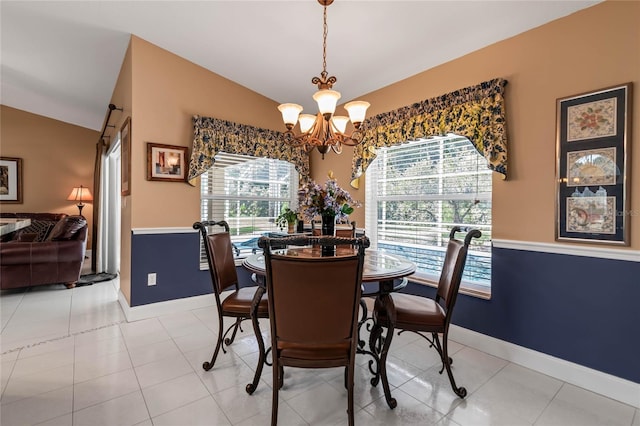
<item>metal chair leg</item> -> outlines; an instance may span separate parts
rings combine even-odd
[[[388,325],[387,332],[384,338],[384,343],[380,357],[379,366],[383,389],[386,401],[389,407],[393,410],[397,405],[397,401],[391,395],[390,388],[387,376],[386,365],[386,361],[393,335],[394,327],[391,321]]]
[[[447,331],[444,332],[443,338],[443,342],[441,347],[437,334],[436,333],[435,340],[438,348],[441,353],[441,357],[443,364],[446,369],[448,376],[452,389],[456,395],[463,399],[467,396],[467,392],[466,388],[462,387],[457,387],[451,368],[452,360],[448,354],[448,346]],[[440,372],[442,373],[442,369]]]

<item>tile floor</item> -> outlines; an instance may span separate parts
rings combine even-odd
[[[203,361],[209,360],[218,329],[215,308],[207,308],[127,323],[117,301],[116,282],[107,282],[68,290],[61,286],[47,286],[17,291],[3,291],[0,298],[2,332],[1,337],[1,389],[0,422],[2,426],[25,425],[266,425],[270,423],[272,370],[266,366],[260,386],[252,396],[245,393],[245,385],[251,381],[257,358],[257,345],[248,324],[226,354],[221,354],[213,370],[206,372],[201,367]],[[464,401],[454,397],[445,375],[438,374],[439,366],[435,352],[421,339],[406,334],[395,338],[389,360],[389,377],[398,407],[391,411],[385,403],[380,386],[370,387],[366,356],[357,356],[356,424],[367,425],[640,425],[640,410],[465,346],[453,343],[454,372],[459,383],[470,393]],[[285,387],[280,391],[280,425],[347,425],[346,398],[342,369],[304,370],[285,369]]]

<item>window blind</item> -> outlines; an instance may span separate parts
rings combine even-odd
[[[487,168],[486,163],[468,139],[452,135],[409,142],[405,144],[379,149],[377,157],[366,172],[366,227],[373,246],[410,258],[418,267],[418,274],[430,278],[440,274],[450,230],[454,226],[469,226],[480,229],[483,234],[482,239],[472,241],[465,270],[464,280],[485,286],[490,286],[491,266],[491,214],[492,172]]]
[[[257,239],[262,235],[281,230],[275,225],[275,220],[284,207],[297,208],[297,196],[298,174],[291,163],[279,160],[232,154],[221,152],[216,155],[214,166],[201,176],[201,220],[227,221],[230,227],[230,233],[237,257],[252,253],[257,249]],[[201,263],[206,264],[206,256],[201,243]]]

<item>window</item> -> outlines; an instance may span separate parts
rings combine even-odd
[[[224,220],[228,222],[236,257],[243,257],[256,251],[258,237],[281,230],[275,225],[275,219],[284,207],[296,208],[297,202],[298,174],[293,165],[285,161],[224,153],[217,153],[214,166],[201,177],[201,220]],[[208,267],[203,245],[201,243],[201,266]]]
[[[476,227],[482,231],[482,238],[473,241],[469,251],[462,286],[472,291],[477,289],[486,294],[490,289],[491,267],[491,214],[492,172],[486,167],[486,163],[468,139],[454,135],[445,137],[429,138],[378,150],[377,157],[366,171],[366,227],[373,246],[411,259],[418,267],[415,277],[418,281],[436,281],[441,271],[450,230],[455,225]]]

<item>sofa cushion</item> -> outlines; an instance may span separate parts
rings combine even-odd
[[[66,216],[57,223],[48,236],[47,241],[58,241],[69,240],[73,238],[78,231],[85,227],[87,223],[85,218],[81,216]]]
[[[44,242],[50,234],[51,230],[55,227],[56,223],[52,221],[46,220],[31,220],[31,224],[27,227],[17,231],[13,239],[21,240],[21,235],[26,234],[35,234],[35,238],[30,241]]]

